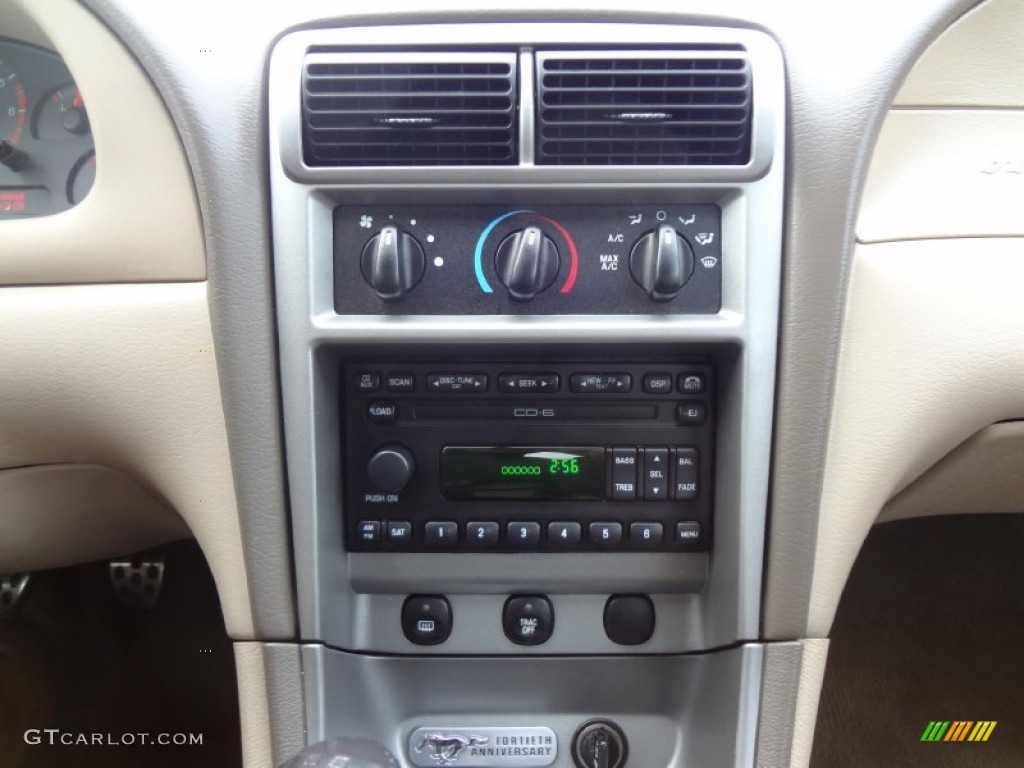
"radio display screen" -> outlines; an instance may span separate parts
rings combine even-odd
[[[452,500],[582,501],[601,500],[605,498],[605,448],[599,447],[498,446],[447,446],[442,449],[441,482],[443,497]]]

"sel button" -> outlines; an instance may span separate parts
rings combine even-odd
[[[669,465],[667,448],[646,448],[644,452],[643,493],[644,499],[648,501],[664,500],[668,498],[668,473]]]

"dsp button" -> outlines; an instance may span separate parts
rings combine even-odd
[[[558,391],[560,380],[558,374],[550,373],[539,373],[535,374],[501,374],[498,379],[498,390],[507,393],[522,393],[526,394],[537,393],[552,393]]]
[[[554,625],[554,611],[549,598],[539,595],[513,596],[506,601],[503,612],[503,628],[507,638],[518,645],[539,645],[551,638]]]
[[[487,374],[465,373],[442,373],[427,375],[427,390],[433,392],[452,392],[457,393],[486,391],[488,384],[488,378]]]
[[[632,375],[623,373],[581,373],[572,375],[570,379],[570,387],[573,392],[580,393],[600,394],[617,393],[629,393],[632,389]]]

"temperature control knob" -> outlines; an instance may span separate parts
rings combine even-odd
[[[363,277],[382,300],[398,300],[415,287],[422,277],[425,269],[425,258],[423,250],[419,243],[409,234],[392,225],[382,227],[380,232],[366,243],[362,251],[360,264]]]
[[[367,468],[367,476],[374,487],[384,492],[397,493],[403,489],[411,480],[415,472],[415,459],[409,450],[403,446],[397,445],[389,445],[378,449],[370,459]]]
[[[496,271],[501,281],[508,289],[511,298],[522,301],[528,301],[551,285],[558,274],[560,263],[558,251],[552,240],[546,236],[539,227],[529,226],[506,237],[498,247],[495,260]]]
[[[670,300],[676,296],[690,277],[694,268],[694,258],[692,250],[685,240],[670,226],[664,225],[646,234],[634,244],[630,257],[630,270],[633,278],[644,290],[652,301],[662,302]]]

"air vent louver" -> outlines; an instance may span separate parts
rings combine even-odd
[[[303,82],[304,158],[308,166],[423,166],[510,165],[519,161],[516,143],[516,63],[515,54],[386,54],[311,54],[306,57]]]
[[[752,89],[749,63],[743,50],[717,51],[538,53],[537,163],[553,165],[744,165],[750,160],[751,108]]]

